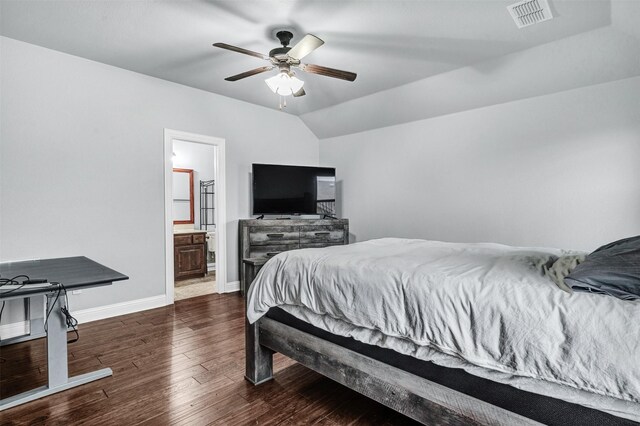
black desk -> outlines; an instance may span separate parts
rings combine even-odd
[[[68,377],[67,350],[67,330],[65,318],[61,311],[66,303],[66,298],[61,294],[58,298],[59,286],[39,287],[30,287],[28,285],[18,290],[12,291],[0,289],[0,301],[15,299],[30,299],[47,297],[47,311],[51,311],[47,326],[48,385],[24,393],[0,400],[0,411],[27,402],[83,384],[112,375],[112,370],[107,368],[73,377]],[[67,290],[82,289],[106,285],[116,281],[125,280],[129,277],[84,257],[70,257],[53,259],[0,263],[0,277],[11,278],[18,275],[26,275],[33,279],[42,278],[51,283],[58,282],[63,284]],[[25,338],[22,341],[40,337],[36,332]]]

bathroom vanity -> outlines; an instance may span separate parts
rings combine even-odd
[[[204,277],[207,272],[206,243],[206,237],[207,231],[190,229],[183,230],[174,230],[174,278],[176,281],[190,278]]]

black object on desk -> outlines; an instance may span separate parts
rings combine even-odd
[[[48,326],[46,334],[47,338],[48,385],[7,398],[0,400],[0,411],[99,379],[113,375],[112,370],[107,368],[73,377],[68,377],[67,348],[67,327],[62,309],[67,309],[65,297],[59,297],[60,286],[54,285],[46,287],[39,285],[27,285],[19,289],[3,290],[0,286],[0,301],[22,298],[26,300],[41,297],[47,297]],[[127,276],[85,257],[71,257],[50,259],[0,263],[0,277],[5,278],[12,278],[19,275],[26,275],[32,278],[45,278],[51,283],[62,283],[67,290],[81,289],[109,285],[115,281],[127,280]],[[42,337],[32,334],[21,341]]]

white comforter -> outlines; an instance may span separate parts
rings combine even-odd
[[[255,322],[272,307],[278,306],[297,317],[327,331],[390,349],[444,366],[462,368],[473,374],[520,388],[593,407],[635,420],[640,420],[640,303],[620,300],[606,296],[583,293],[565,293],[542,273],[542,265],[563,251],[552,249],[518,248],[495,244],[458,244],[429,241],[387,238],[338,247],[290,251],[277,255],[264,266],[249,290],[247,315],[250,322]]]

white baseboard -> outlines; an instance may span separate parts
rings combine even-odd
[[[84,323],[113,317],[166,306],[166,297],[163,293],[163,295],[119,303],[76,311],[71,312],[73,316],[77,319],[80,324]]]
[[[167,300],[166,295],[160,295],[141,299],[81,310],[73,311],[70,313],[77,319],[79,324],[147,310],[165,306],[167,305]],[[0,338],[7,339],[27,334],[29,331],[29,321],[21,321],[15,323],[5,324],[0,326]],[[236,292],[240,290],[240,281],[234,281],[232,282],[227,282],[222,291],[224,293]]]
[[[20,321],[13,323],[5,324],[0,326],[0,338],[4,340],[20,336],[23,336],[29,333],[29,321]]]
[[[240,281],[234,281],[232,282],[227,282],[223,289],[222,288],[222,293],[225,293],[236,292],[240,291]]]

